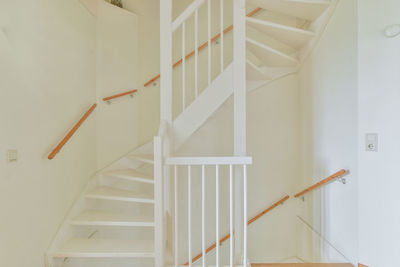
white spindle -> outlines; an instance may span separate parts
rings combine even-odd
[[[205,267],[206,267],[206,257],[205,236],[205,165],[202,165],[202,252],[203,256],[202,261],[202,266]]]
[[[186,88],[186,84],[185,77],[186,79],[185,70],[186,61],[185,48],[185,22],[183,22],[182,27],[182,101],[183,107],[182,111],[184,111],[186,106],[185,99]]]
[[[210,85],[211,81],[211,0],[208,0],[208,85]]]
[[[219,265],[220,259],[219,261],[220,256],[220,252],[219,249],[220,245],[219,236],[219,165],[216,165],[216,265],[217,267],[221,266]]]
[[[191,241],[191,165],[189,165],[188,168],[188,249],[189,267],[193,266],[192,265],[192,260]]]
[[[247,265],[247,166],[245,165],[243,165],[243,208],[244,206],[243,213],[244,211],[243,218],[243,266],[246,267]]]
[[[175,210],[174,219],[174,255],[175,261],[174,259],[175,267],[178,267],[178,178],[177,167],[175,164],[174,169],[174,195],[175,193],[174,200],[174,206],[175,204],[174,212]]]
[[[198,96],[198,9],[196,9],[195,14],[195,93],[196,99]]]
[[[233,267],[233,226],[233,170],[232,163],[229,168],[230,173],[230,177],[229,181],[230,185],[230,238],[230,267]]]
[[[221,73],[223,72],[224,68],[224,0],[220,0],[220,62]]]

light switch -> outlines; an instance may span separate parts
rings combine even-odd
[[[18,151],[16,150],[8,150],[7,153],[7,161],[8,163],[15,162],[18,160]]]
[[[378,150],[378,134],[374,133],[367,133],[366,136],[366,151],[371,152],[377,152]]]

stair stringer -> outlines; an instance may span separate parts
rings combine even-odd
[[[217,77],[201,94],[201,95],[194,100],[191,105],[174,120],[173,125],[174,145],[175,151],[199,128],[204,124],[207,120],[233,93],[233,63],[226,68],[224,72]]]

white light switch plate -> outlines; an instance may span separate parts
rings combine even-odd
[[[18,160],[18,151],[16,150],[8,150],[7,153],[6,158],[7,156],[7,161],[8,163],[15,162]]]
[[[366,136],[366,151],[371,152],[377,152],[378,150],[378,134],[376,133],[367,133]]]

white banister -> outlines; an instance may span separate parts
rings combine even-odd
[[[164,267],[164,234],[163,230],[164,226],[163,214],[164,210],[163,201],[163,167],[162,163],[163,159],[162,154],[163,154],[162,149],[163,146],[162,141],[162,137],[156,136],[154,139],[154,195],[155,206],[154,207],[155,231],[154,237],[155,247],[155,267]]]
[[[206,255],[205,238],[205,165],[202,165],[202,255]],[[205,267],[206,267],[206,257],[204,256],[202,260],[202,266]]]
[[[220,261],[220,249],[219,251],[220,243],[219,222],[219,180],[219,165],[216,165],[216,267],[219,267]]]
[[[189,263],[189,267],[193,266],[192,265],[192,249],[191,230],[191,167],[189,164],[188,169],[188,251]]]
[[[252,164],[252,158],[250,157],[170,157],[166,159],[165,164],[168,165],[232,165],[247,165]]]
[[[185,104],[186,98],[186,77],[185,73],[186,67],[185,40],[185,22],[183,22],[182,27],[182,102],[183,108],[182,106],[182,111],[184,111],[186,107],[186,102]]]
[[[198,77],[198,9],[196,9],[195,14],[195,52],[195,90],[195,96],[197,99],[199,90]]]
[[[243,215],[243,226],[244,224],[243,231],[243,267],[247,267],[247,168],[246,170],[247,166],[245,165],[243,165],[243,208],[244,206]]]
[[[222,242],[231,237],[229,252],[229,264],[231,267],[241,265],[246,266],[247,262],[247,228],[244,229],[243,244],[240,245],[243,249],[240,253],[235,255],[234,246],[234,211],[235,207],[234,190],[234,167],[242,169],[243,183],[244,187],[239,189],[243,191],[243,202],[240,208],[244,208],[243,212],[244,216],[240,220],[247,223],[247,166],[252,163],[252,157],[168,157],[165,161],[165,166],[174,166],[175,174],[175,181],[177,184],[177,166],[182,166],[187,168],[187,206],[187,216],[188,230],[187,234],[188,242],[188,256],[187,265],[191,267],[196,261],[202,258],[202,267],[207,267],[207,262],[206,255],[215,247],[216,257],[215,266],[220,267],[226,263],[222,262],[220,246]],[[206,229],[205,219],[206,213],[206,188],[210,188],[210,184],[206,185],[206,170],[207,166],[215,166],[215,196],[215,244],[206,249],[206,238],[210,238],[209,234],[212,233],[212,229]],[[223,202],[221,202],[221,192],[225,192],[221,188],[221,180],[224,179],[224,172],[221,168],[229,168],[229,206],[225,207]],[[192,203],[201,201],[201,225],[198,229],[193,228],[192,221],[194,214],[192,210]],[[221,235],[220,228],[221,227],[220,212],[229,209],[229,234]],[[194,258],[192,256],[194,240],[192,240],[193,233],[199,233],[201,230],[201,253]],[[192,188],[193,179],[201,179],[201,199],[196,199],[197,194],[192,191],[197,189]],[[240,264],[233,261],[239,256],[244,257]],[[201,169],[201,175],[196,176],[195,168]],[[178,198],[175,196],[175,208],[178,209]],[[175,252],[175,267],[177,264],[177,252]],[[179,231],[177,225],[175,225],[175,231]],[[176,248],[180,247],[175,244]],[[173,221],[177,222],[177,218]],[[175,191],[178,190],[176,186]]]
[[[208,85],[212,84],[211,83],[211,0],[208,0]]]
[[[177,267],[179,266],[178,257],[178,237],[179,239],[178,232],[178,185],[178,166],[175,165],[174,168],[174,261],[175,267]]]
[[[176,31],[182,23],[188,19],[193,13],[201,7],[205,0],[196,0],[188,7],[173,21],[172,26],[172,32]],[[163,12],[162,9],[161,12]]]
[[[224,0],[220,0],[220,67],[221,73],[223,72],[224,68]]]
[[[232,164],[230,165],[229,166],[229,174],[230,172],[229,182],[230,190],[229,188],[230,202],[230,237],[231,235],[230,242],[230,267],[233,267],[234,261],[233,263],[234,257],[233,259],[234,252],[233,248],[234,243],[233,228],[234,217],[233,216],[233,175],[233,168]]]

